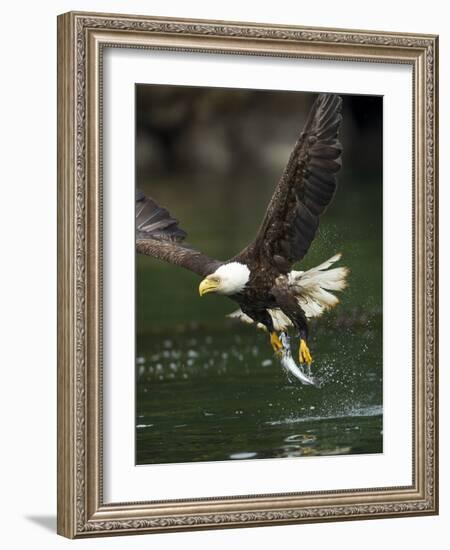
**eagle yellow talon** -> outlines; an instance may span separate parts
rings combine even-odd
[[[308,367],[312,362],[312,358],[308,347],[305,340],[301,338],[300,342],[299,351],[299,359],[300,363],[304,363],[308,364]]]
[[[278,354],[280,353],[283,346],[276,332],[271,332],[270,335],[270,342],[275,353]]]

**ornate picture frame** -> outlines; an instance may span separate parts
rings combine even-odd
[[[438,37],[430,35],[297,27],[245,23],[70,12],[58,17],[58,533],[70,538],[138,533],[393,517],[438,514],[438,341],[437,277],[438,229],[437,205],[438,103]],[[410,352],[413,358],[412,479],[412,485],[308,492],[165,500],[153,500],[151,491],[146,502],[104,502],[103,495],[103,339],[102,188],[103,184],[102,121],[103,52],[105,48],[134,48],[188,52],[298,58],[379,63],[403,64],[412,67],[413,103],[412,107],[413,145],[412,158],[413,340]]]

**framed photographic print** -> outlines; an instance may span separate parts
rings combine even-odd
[[[437,36],[70,12],[58,17],[58,246],[58,533],[78,537],[433,514],[438,512],[437,451]]]

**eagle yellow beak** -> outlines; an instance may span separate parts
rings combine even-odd
[[[207,277],[207,278],[203,279],[200,284],[199,287],[199,292],[200,296],[203,296],[204,294],[216,292],[217,289],[219,285],[218,281]]]

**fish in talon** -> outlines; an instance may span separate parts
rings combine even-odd
[[[280,334],[280,339],[283,345],[281,357],[281,363],[287,374],[291,374],[300,381],[303,385],[314,385],[318,387],[319,385],[318,381],[313,377],[309,374],[306,374],[295,362],[292,356],[290,346],[289,336],[284,332]]]
[[[319,385],[318,381],[314,377],[309,376],[300,369],[293,359],[292,355],[286,355],[282,357],[281,362],[283,367],[287,372],[292,374],[296,378],[304,385],[313,385],[318,387]]]

